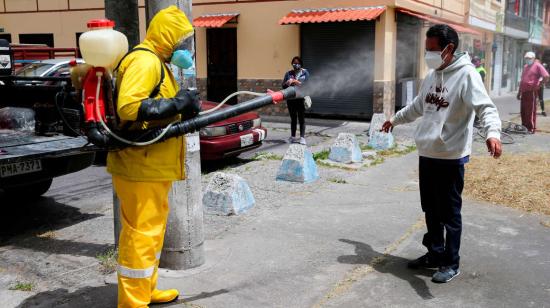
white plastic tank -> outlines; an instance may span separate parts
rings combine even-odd
[[[106,19],[94,19],[87,22],[88,31],[83,33],[79,39],[80,50],[84,60],[88,64],[97,67],[103,67],[109,69],[113,69],[124,55],[128,52],[128,41],[125,35],[122,33],[113,29],[115,25],[114,21]]]

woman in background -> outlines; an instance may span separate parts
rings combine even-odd
[[[293,143],[298,142],[304,145],[306,144],[305,135],[305,111],[304,98],[287,99],[287,105],[291,119],[291,136],[288,142]],[[285,89],[292,86],[299,87],[309,78],[309,72],[303,68],[303,63],[300,57],[297,56],[292,59],[291,63],[293,69],[289,71],[285,74],[282,86]],[[297,121],[300,123],[300,138],[296,139]]]

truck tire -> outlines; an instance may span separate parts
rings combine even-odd
[[[9,197],[15,197],[25,199],[30,199],[34,198],[39,197],[48,191],[54,179],[50,178],[45,180],[24,185],[9,187],[4,188],[5,193]]]

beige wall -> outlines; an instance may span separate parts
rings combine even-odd
[[[19,43],[19,34],[34,33],[53,33],[55,47],[76,47],[76,33],[87,31],[86,24],[88,20],[96,18],[104,18],[104,0],[69,0],[38,0],[38,11],[37,13],[36,0],[0,0],[0,6],[2,13],[4,10],[3,2],[5,1],[7,13],[0,14],[0,27],[4,28],[5,33],[11,33],[13,43]],[[140,20],[145,20],[144,0],[140,0],[139,3],[141,7],[139,10]],[[140,34],[143,39],[145,32],[145,26],[142,21],[140,24]]]
[[[194,17],[206,14],[236,12],[240,13],[237,26],[238,72],[238,79],[281,79],[286,71],[290,70],[290,59],[300,53],[299,39],[300,29],[299,25],[279,25],[278,21],[293,9],[306,8],[335,7],[341,7],[390,4],[391,0],[373,1],[367,4],[362,0],[316,0],[240,3],[229,0],[215,2],[228,2],[228,4],[208,5],[200,5],[213,1],[203,0],[196,0],[193,12]],[[206,32],[203,28],[197,31],[197,77],[206,78]]]

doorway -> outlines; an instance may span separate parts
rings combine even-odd
[[[221,28],[219,29],[207,29],[207,97],[209,101],[220,102],[229,95],[237,91],[237,28]],[[227,104],[236,104],[238,98],[234,97]]]

